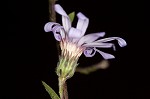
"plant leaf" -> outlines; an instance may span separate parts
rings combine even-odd
[[[73,21],[75,16],[75,12],[72,12],[68,15],[71,21],[72,23]]]
[[[42,82],[42,83],[48,93],[52,99],[61,99],[59,97],[52,88],[43,81]]]

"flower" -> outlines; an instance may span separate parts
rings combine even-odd
[[[56,40],[60,42],[61,54],[56,71],[57,74],[60,78],[67,79],[72,77],[78,64],[77,62],[82,53],[87,57],[91,57],[95,55],[96,52],[98,52],[102,55],[104,59],[110,59],[115,58],[113,55],[103,52],[96,48],[109,48],[113,47],[115,51],[115,45],[113,44],[108,41],[117,40],[121,48],[122,47],[127,46],[125,40],[119,37],[111,37],[107,38],[99,39],[100,37],[104,37],[105,33],[105,32],[92,33],[84,36],[85,33],[89,23],[89,19],[84,15],[80,12],[77,14],[78,20],[76,28],[72,27],[71,25],[71,21],[69,17],[63,9],[59,4],[56,4],[55,7],[55,11],[62,16],[62,26],[58,23],[54,22],[50,22],[46,23],[44,29],[46,32],[50,32],[52,31]]]
[[[52,31],[54,34],[55,39],[58,41],[60,41],[60,46],[62,51],[62,55],[64,56],[68,56],[70,58],[75,58],[75,59],[80,57],[83,52],[86,57],[90,57],[94,56],[96,52],[98,52],[102,55],[104,59],[110,59],[115,58],[113,55],[103,52],[96,48],[109,48],[113,47],[115,51],[115,45],[113,44],[108,41],[117,40],[121,48],[127,45],[125,40],[119,37],[112,37],[100,39],[99,38],[104,36],[105,34],[105,32],[92,33],[84,36],[85,33],[89,23],[89,19],[84,15],[80,12],[77,14],[78,20],[76,28],[72,27],[71,26],[71,22],[69,17],[63,9],[59,4],[56,4],[55,7],[55,11],[62,16],[62,26],[58,23],[53,22],[49,22],[45,25],[44,29],[47,33],[48,32]]]

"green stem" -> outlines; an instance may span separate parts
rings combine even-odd
[[[63,96],[63,83],[61,79],[59,77],[59,91],[60,99],[64,99]]]
[[[59,84],[59,91],[60,99],[68,99],[67,88],[67,86],[65,82],[67,80],[64,78],[60,77],[58,78]]]

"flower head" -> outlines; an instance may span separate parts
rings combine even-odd
[[[70,57],[71,58],[79,58],[82,53],[84,52],[84,54],[86,57],[90,57],[94,56],[96,52],[98,52],[102,55],[104,59],[110,59],[114,58],[114,56],[110,54],[103,52],[96,48],[109,48],[113,47],[115,51],[115,45],[113,44],[108,41],[117,40],[121,48],[122,47],[127,46],[125,40],[119,37],[112,37],[100,39],[99,38],[104,36],[105,34],[105,32],[92,33],[84,36],[85,33],[89,23],[89,19],[84,15],[80,12],[77,14],[78,20],[76,28],[75,28],[71,26],[71,22],[69,17],[63,9],[59,4],[56,4],[55,7],[55,11],[62,16],[62,26],[58,23],[52,22],[48,22],[45,26],[44,28],[46,32],[48,32],[52,31],[54,34],[54,36],[57,41],[60,41],[60,46],[62,51],[62,55],[66,55]]]
[[[113,44],[108,41],[117,40],[121,48],[122,47],[126,46],[126,41],[119,37],[112,37],[100,39],[99,38],[104,36],[106,32],[102,32],[92,33],[84,36],[85,33],[89,23],[89,19],[84,15],[80,12],[77,14],[78,20],[76,28],[71,26],[71,22],[69,17],[60,5],[56,4],[55,7],[55,11],[62,16],[62,25],[61,25],[58,23],[53,22],[49,22],[45,25],[44,29],[47,33],[48,32],[52,31],[56,40],[59,41],[60,41],[60,46],[62,51],[61,54],[59,62],[57,67],[57,71],[56,72],[59,77],[66,78],[66,79],[72,77],[75,71],[77,64],[78,59],[81,55],[83,52],[86,57],[90,57],[94,56],[96,52],[98,52],[102,55],[104,59],[110,59],[114,58],[114,56],[110,54],[103,52],[96,48],[109,48],[113,47],[115,51],[115,45]]]

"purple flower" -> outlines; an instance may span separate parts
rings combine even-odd
[[[55,7],[55,11],[62,16],[62,26],[58,23],[53,22],[49,22],[45,25],[44,29],[47,33],[48,32],[52,31],[56,40],[59,41],[60,41],[60,46],[62,51],[62,55],[65,56],[67,56],[71,58],[79,58],[83,52],[86,57],[91,57],[95,55],[96,52],[100,53],[103,57],[105,59],[110,59],[115,58],[113,55],[103,52],[96,48],[109,48],[113,47],[115,51],[115,45],[108,41],[117,40],[120,47],[123,47],[127,45],[125,40],[119,37],[112,37],[100,39],[98,38],[104,37],[105,33],[105,32],[92,33],[84,36],[85,33],[89,23],[89,19],[84,15],[80,12],[77,14],[78,20],[76,28],[75,28],[71,26],[71,22],[69,17],[63,9],[59,4],[56,4]]]

